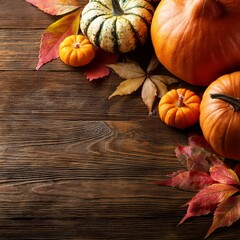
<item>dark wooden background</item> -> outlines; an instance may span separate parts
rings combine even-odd
[[[121,239],[138,240],[159,239],[174,240],[203,239],[212,222],[212,215],[190,219],[180,227],[176,227],[187,209],[180,207],[192,197],[193,193],[184,192],[171,188],[154,186],[153,182],[163,179],[165,175],[181,168],[174,155],[175,142],[185,143],[189,133],[199,129],[198,127],[183,131],[170,128],[164,125],[157,116],[148,116],[147,109],[141,100],[139,92],[130,96],[118,97],[108,100],[108,97],[122,80],[115,74],[95,82],[88,82],[80,70],[66,66],[58,59],[47,64],[37,71],[35,69],[38,59],[39,44],[43,30],[58,18],[44,13],[23,0],[0,0],[0,149],[0,239],[63,239],[93,240],[98,239]],[[240,232],[239,223],[235,223],[232,227],[217,230],[209,239],[239,239]]]

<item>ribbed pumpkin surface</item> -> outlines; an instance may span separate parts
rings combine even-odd
[[[118,1],[120,7],[122,11],[121,14],[116,12],[112,3],[112,0],[90,0],[83,10],[82,12],[80,26],[82,33],[87,36],[90,41],[96,46],[101,48],[109,52],[128,52],[133,50],[140,45],[143,45],[146,41],[149,34],[149,30],[154,10],[153,6],[148,2],[144,0],[122,0]]]

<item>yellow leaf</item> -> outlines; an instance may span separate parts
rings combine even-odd
[[[150,75],[149,73],[157,68],[159,62],[155,55],[153,55],[147,68],[146,72],[141,68],[137,62],[129,61],[125,63],[108,64],[106,66],[112,69],[121,77],[128,80],[123,81],[112,94],[109,99],[117,95],[125,95],[130,94],[138,89],[142,85],[142,89],[141,96],[144,103],[147,107],[149,111],[149,114],[151,114],[156,97],[160,98],[168,91],[167,86],[169,84],[176,83],[177,81],[176,79],[168,76],[160,75]]]
[[[170,85],[178,82],[179,81],[175,78],[165,75],[153,75],[152,74],[151,79],[156,79],[157,81],[161,81],[167,85]]]
[[[164,94],[166,94],[168,91],[168,89],[166,84],[159,79],[161,78],[157,78],[160,76],[156,75],[152,75],[154,76],[149,76],[149,77],[154,83],[157,89],[157,94],[160,99]]]
[[[113,96],[120,95],[125,95],[130,94],[138,89],[143,83],[145,79],[145,76],[141,77],[132,79],[128,79],[120,83],[120,84],[117,88],[109,97],[109,99],[113,97]]]
[[[152,109],[154,101],[155,101],[157,94],[157,89],[154,83],[148,78],[147,78],[144,83],[143,85],[141,94],[143,101],[148,108],[150,114],[152,113]]]
[[[125,63],[107,64],[106,66],[112,69],[121,77],[127,79],[131,79],[140,78],[146,75],[146,74],[144,71],[137,63],[133,62],[128,62],[130,63]]]
[[[159,65],[159,61],[156,56],[157,55],[153,55],[147,68],[147,73],[149,73],[155,70]]]
[[[220,202],[215,211],[212,225],[204,238],[205,239],[218,228],[221,227],[223,227],[230,226],[240,218],[240,197],[239,195],[237,196],[229,197],[224,201]]]

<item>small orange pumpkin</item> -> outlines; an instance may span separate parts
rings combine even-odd
[[[205,138],[216,152],[224,157],[237,160],[240,160],[240,86],[239,82],[240,78],[240,72],[234,72],[234,73],[223,75],[208,86],[203,95],[202,101],[200,107],[200,124],[203,134]]]
[[[161,99],[158,107],[160,119],[168,125],[172,127],[178,128],[181,129],[189,127],[197,123],[199,119],[199,117],[200,111],[199,113],[201,99],[200,98],[197,94],[190,90],[184,88],[180,88],[178,89],[173,89],[166,93]]]
[[[85,36],[81,35],[73,35],[66,37],[60,45],[59,48],[59,52],[60,58],[65,64],[76,67],[82,66],[86,65],[92,61],[95,56],[96,51],[95,48]]]

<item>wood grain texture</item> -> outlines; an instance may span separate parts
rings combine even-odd
[[[168,174],[181,168],[174,155],[175,142],[184,144],[189,133],[199,132],[198,126],[185,131],[176,130],[163,124],[157,116],[148,116],[147,108],[141,100],[139,92],[125,97],[108,98],[122,80],[115,73],[96,82],[87,82],[81,70],[66,66],[57,59],[43,66],[39,71],[35,71],[38,58],[39,44],[43,30],[58,18],[44,13],[23,0],[7,1],[0,0],[0,152],[0,240],[54,239],[59,240],[75,239],[80,240],[116,239],[143,240],[158,239],[169,240],[193,240],[203,238],[211,224],[212,215],[196,218],[192,218],[180,227],[176,227],[187,209],[180,207],[192,197],[194,193],[184,192],[170,188],[158,187],[152,183],[163,178]],[[240,233],[239,222],[227,229],[219,229],[208,239],[238,239]],[[140,52],[137,58],[145,55]]]

